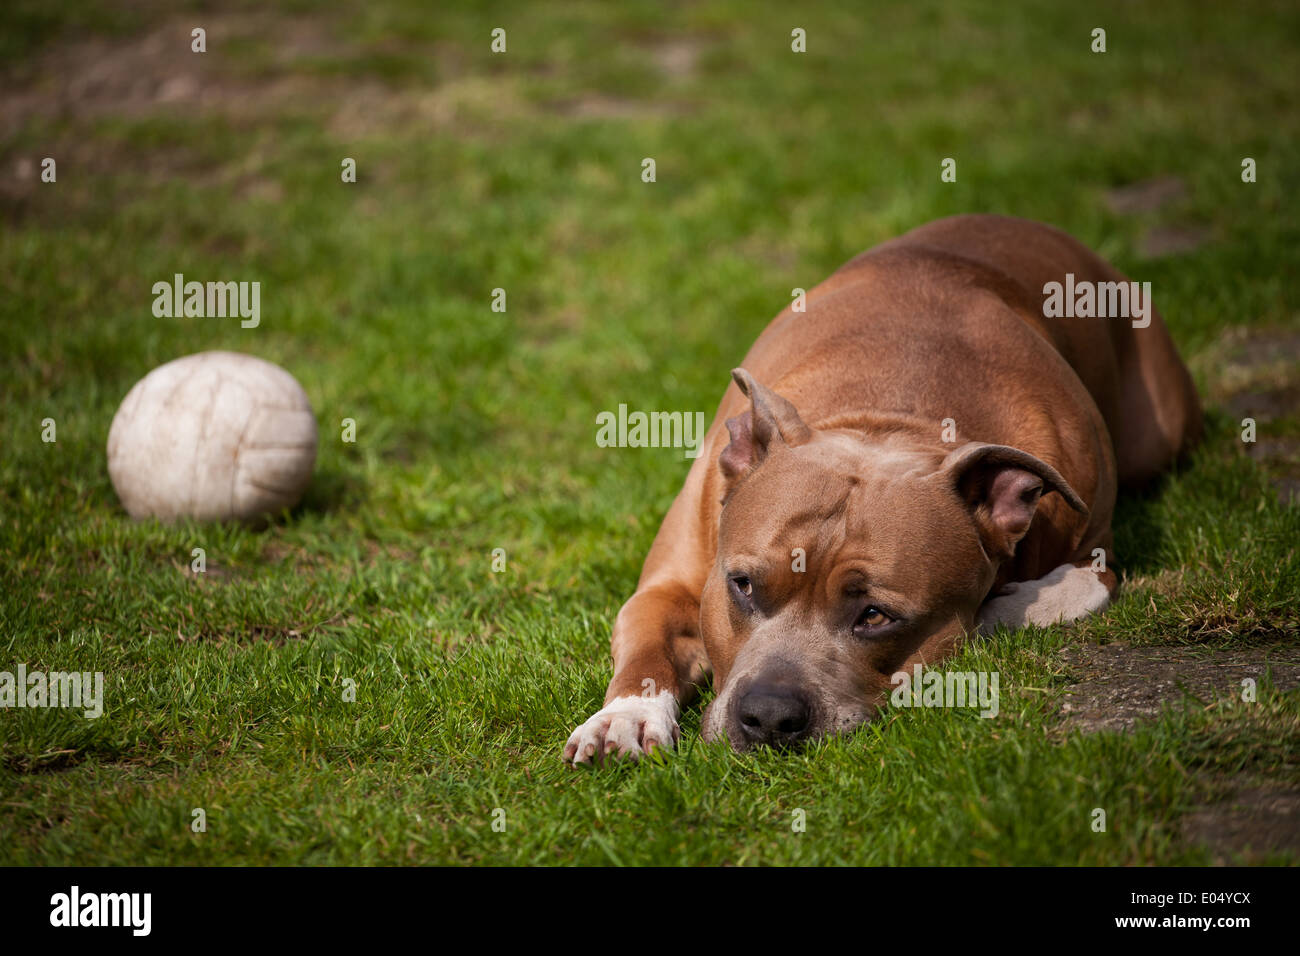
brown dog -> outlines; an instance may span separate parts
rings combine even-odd
[[[1105,608],[1116,589],[1110,522],[1118,486],[1145,483],[1172,464],[1200,436],[1201,416],[1196,392],[1159,316],[1132,283],[1074,239],[1045,225],[1010,218],[971,215],[936,221],[858,256],[806,295],[806,311],[785,310],[767,327],[734,374],[700,454],[653,543],[636,592],[619,612],[612,638],[614,673],[602,709],[573,732],[563,756],[576,763],[674,745],[679,711],[711,674],[718,692],[702,722],[706,740],[725,736],[737,750],[761,743],[780,745],[850,729],[874,716],[895,672],[942,660],[977,625],[1067,622]]]

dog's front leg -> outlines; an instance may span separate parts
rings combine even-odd
[[[710,673],[710,663],[700,631],[700,598],[715,556],[717,509],[708,504],[721,498],[716,483],[716,452],[717,428],[705,439],[704,452],[693,465],[684,486],[667,513],[647,557],[636,592],[621,608],[612,631],[611,643],[614,671],[602,708],[571,733],[563,751],[564,759],[575,764],[603,761],[606,756],[625,756],[636,760],[654,748],[673,749],[680,735],[677,720],[682,706],[693,700]]]
[[[615,623],[611,643],[615,671],[606,694],[604,707],[573,732],[564,748],[564,759],[575,764],[601,761],[607,756],[638,758],[655,747],[673,749],[679,737],[678,718],[681,706],[691,701],[709,672],[708,659],[699,635],[699,598],[685,585],[664,583],[640,588],[622,608]]]

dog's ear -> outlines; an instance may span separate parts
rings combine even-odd
[[[1086,515],[1088,508],[1066,481],[1052,466],[1021,450],[1008,446],[969,442],[950,453],[941,464],[938,474],[953,487],[971,510],[990,555],[1006,559],[1012,556],[1016,545],[1027,532],[1035,514],[1040,496],[1053,491],[1060,494],[1073,509]]]
[[[726,422],[731,441],[720,456],[719,465],[730,489],[738,479],[762,462],[778,442],[793,447],[807,442],[811,437],[811,431],[788,400],[760,384],[743,367],[732,370],[733,378],[740,389],[750,400],[750,409]]]

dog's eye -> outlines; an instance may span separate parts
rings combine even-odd
[[[752,597],[753,591],[753,585],[751,580],[748,576],[742,575],[736,575],[730,578],[730,582],[733,590],[740,598],[747,600]]]
[[[892,623],[894,619],[875,606],[869,606],[864,610],[855,623],[854,630],[860,633],[870,633],[881,629]]]

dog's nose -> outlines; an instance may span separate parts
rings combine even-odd
[[[798,691],[787,686],[764,684],[755,684],[738,699],[736,713],[742,732],[751,743],[778,746],[796,743],[806,735],[811,721],[811,708],[806,697]]]

